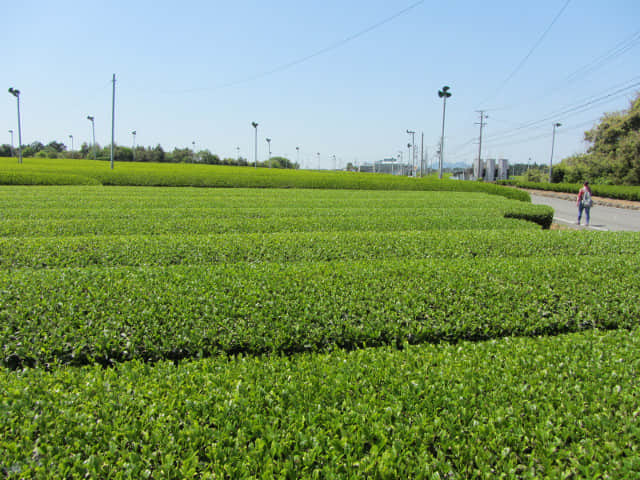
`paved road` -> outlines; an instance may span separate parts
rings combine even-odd
[[[640,231],[640,210],[635,210],[605,206],[595,205],[591,209],[591,223],[589,227],[584,227],[584,213],[582,221],[583,225],[578,227],[575,223],[577,220],[577,208],[575,200],[571,201],[553,197],[542,196],[531,194],[532,203],[537,204],[549,205],[554,208],[555,212],[554,217],[554,222],[563,225],[585,229],[607,231]]]

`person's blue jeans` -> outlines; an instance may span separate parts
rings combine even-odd
[[[584,210],[585,215],[586,223],[588,226],[590,222],[590,208],[592,207],[584,207],[581,202],[578,207],[578,223],[582,222],[581,221],[582,215]]]

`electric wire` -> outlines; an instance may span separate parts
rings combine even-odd
[[[526,122],[512,129],[499,132],[491,135],[487,135],[487,141],[497,137],[501,137],[517,135],[520,131],[531,128],[550,121],[560,120],[565,117],[581,113],[605,103],[623,96],[640,86],[640,76],[636,76],[628,81],[610,88],[611,92],[604,94],[597,94],[582,100],[578,103],[564,107],[560,110],[550,113],[539,119]]]
[[[204,87],[168,92],[169,93],[190,93],[200,91],[207,91],[227,88],[251,82],[289,69],[324,54],[337,49],[354,40],[390,22],[412,10],[418,6],[424,3],[425,0],[419,0],[415,2],[380,21],[342,39],[334,43],[320,49],[312,53],[282,64],[272,69],[257,73],[248,77],[211,87]]]
[[[566,77],[565,82],[572,83],[579,79],[600,68],[606,64],[624,54],[640,44],[640,29],[628,38],[620,42],[603,54],[597,57],[587,64],[577,69]]]
[[[492,94],[480,103],[477,109],[491,99],[506,86],[506,85],[522,68],[527,61],[538,47],[567,8],[571,1],[572,0],[567,0],[562,7],[542,34],[522,60],[518,64],[514,69],[502,82],[493,94]]]

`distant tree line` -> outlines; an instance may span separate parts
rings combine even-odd
[[[138,146],[134,148],[122,146],[115,146],[114,153],[114,161],[125,162],[190,163],[217,165],[242,166],[253,166],[255,162],[251,162],[244,158],[222,158],[206,149],[197,152],[189,148],[175,148],[170,152],[165,152],[161,145],[153,147],[146,147]],[[28,158],[57,158],[94,159],[94,148],[85,142],[81,145],[80,149],[72,151],[68,150],[65,144],[55,141],[45,144],[38,141],[22,146],[22,156]],[[258,162],[257,167],[266,167],[290,169],[298,169],[299,165],[284,157],[276,156],[262,162]],[[110,147],[95,146],[95,159],[100,160],[110,161]],[[8,157],[17,156],[17,146],[12,150],[11,145],[3,144],[0,148],[0,157]]]

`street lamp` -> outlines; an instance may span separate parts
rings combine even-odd
[[[137,130],[136,132],[135,130],[131,132],[133,141],[132,142],[132,158],[135,163],[135,154],[136,142],[136,138]]]
[[[87,116],[87,118],[90,122],[91,121],[92,126],[93,140],[93,152],[94,160],[96,160],[96,151],[95,132],[95,127],[94,116]]]
[[[69,137],[71,141],[71,152],[75,151],[74,150],[73,135],[69,135]]]
[[[406,132],[407,134],[411,135],[412,140],[410,145],[412,149],[411,162],[414,173],[415,171],[415,131],[412,131],[407,129]]]
[[[15,132],[11,129],[9,129],[8,132],[10,133],[11,139],[11,154],[12,158],[14,155],[15,157],[14,148],[13,132]]]
[[[447,98],[451,97],[452,94],[449,92],[450,88],[449,86],[443,86],[442,89],[438,91],[438,96],[443,99],[443,109],[442,130],[440,146],[439,172],[439,179],[442,179],[443,173],[444,140],[445,122],[446,100]]]
[[[257,131],[258,123],[254,122],[252,122],[252,126],[254,127],[255,133],[255,151],[254,164],[254,168],[257,168],[258,149],[257,138]]]
[[[270,147],[271,142],[271,138],[266,138],[266,142],[268,143],[268,163],[269,169],[271,166],[271,161],[270,163],[271,155],[271,145]]]
[[[18,127],[18,131],[19,143],[18,147],[19,153],[19,163],[22,164],[22,151],[21,147],[22,143],[21,138],[21,131],[20,108],[20,103],[19,101],[20,91],[11,87],[8,90],[12,95],[16,97],[17,101],[17,105]]]
[[[300,163],[300,147],[298,146],[296,146],[297,158],[297,163],[299,168],[301,168]]]
[[[195,142],[196,141],[192,141],[193,160],[194,163],[197,163],[196,153]]]
[[[318,169],[319,171],[321,167],[320,164],[320,152],[317,152],[318,164]]]
[[[552,167],[554,150],[555,136],[556,132],[556,128],[561,126],[563,124],[559,123],[554,123],[553,126],[553,131],[552,142],[551,153],[549,169],[549,183],[553,182],[552,181]]]
[[[240,148],[241,147],[237,146],[237,156],[238,166],[240,163]]]

